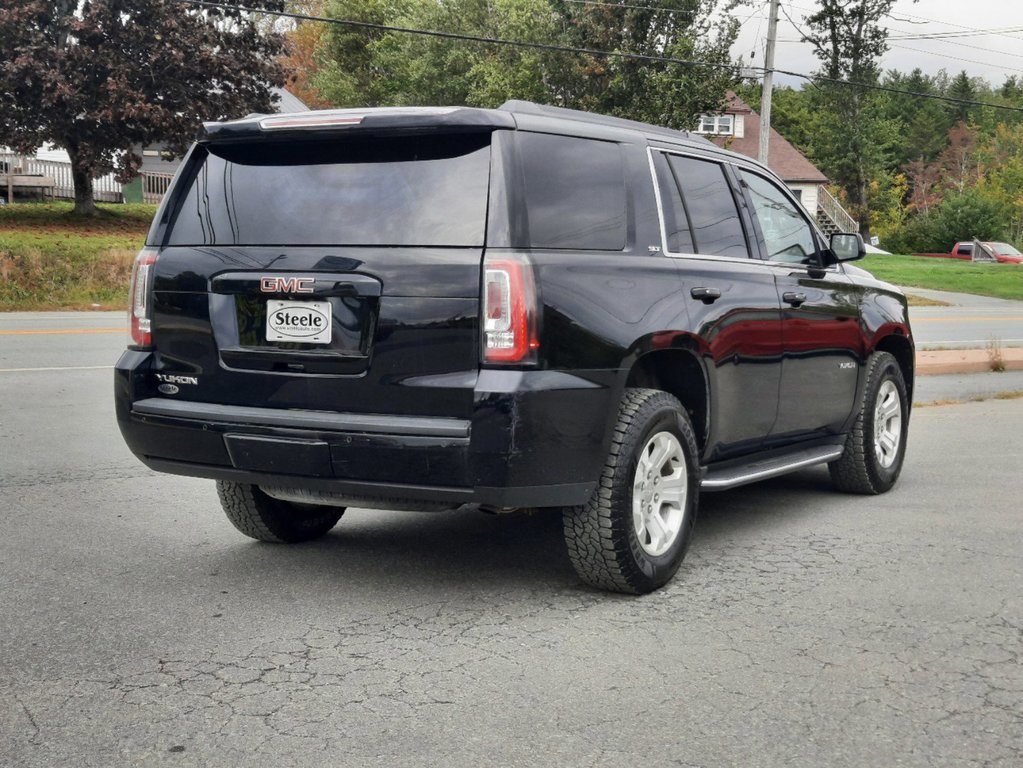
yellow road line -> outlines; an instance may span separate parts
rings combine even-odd
[[[952,316],[930,317],[913,317],[911,312],[911,324],[915,325],[922,322],[944,322],[981,321],[1023,321],[1023,316],[1002,316],[998,315],[978,316]]]
[[[14,330],[0,330],[0,336],[11,335],[44,335],[67,334],[85,334],[112,333],[125,334],[128,332],[127,328],[80,328],[78,329],[36,329]]]
[[[70,366],[48,367],[20,368],[0,368],[0,373],[46,372],[57,371],[72,371],[95,370],[112,370],[113,366],[107,365],[102,366]]]

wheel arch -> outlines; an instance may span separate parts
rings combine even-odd
[[[913,344],[906,336],[899,334],[890,334],[879,339],[875,345],[875,351],[883,351],[892,354],[895,358],[901,370],[905,383],[908,397],[912,403],[914,387],[915,365],[915,356]]]
[[[625,383],[626,387],[656,389],[664,391],[676,397],[687,411],[696,434],[698,445],[701,451],[706,444],[709,427],[709,387],[706,372],[698,357],[690,351],[676,348],[650,351],[637,358],[630,369]]]

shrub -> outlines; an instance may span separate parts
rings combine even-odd
[[[938,207],[925,214],[912,217],[882,244],[886,250],[899,253],[926,252],[949,252],[956,242],[976,238],[987,241],[1006,240],[1008,225],[1008,212],[1003,204],[974,188],[947,196]]]

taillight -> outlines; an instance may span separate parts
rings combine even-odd
[[[484,326],[484,361],[488,363],[525,364],[534,363],[539,345],[536,328],[536,295],[531,266],[524,257],[488,256],[484,261],[483,300]]]
[[[157,251],[144,248],[137,254],[133,268],[129,298],[129,316],[131,344],[140,347],[149,347],[152,343],[151,327],[152,295],[152,279],[153,267],[157,259]]]

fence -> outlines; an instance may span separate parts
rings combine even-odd
[[[174,175],[169,173],[144,172],[141,175],[144,202],[151,203],[159,203],[166,192]]]
[[[74,199],[74,188],[70,163],[57,160],[45,160],[17,155],[9,152],[0,152],[0,167],[5,167],[16,173],[48,176],[54,179],[53,194],[55,198]],[[159,203],[174,174],[142,172],[143,201],[150,203]],[[102,202],[123,202],[122,186],[112,173],[93,179],[93,188],[94,200]],[[0,190],[0,194],[6,194],[5,190]]]

